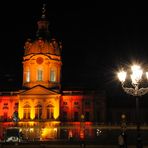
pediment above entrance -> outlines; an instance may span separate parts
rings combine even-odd
[[[59,93],[55,92],[44,87],[40,85],[38,85],[31,88],[32,89],[25,90],[20,93],[20,95],[59,95]]]

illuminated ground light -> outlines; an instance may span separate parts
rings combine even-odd
[[[49,139],[53,139],[57,138],[57,128],[43,128],[41,134],[41,138],[42,140]]]

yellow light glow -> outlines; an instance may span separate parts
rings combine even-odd
[[[148,72],[146,72],[146,77],[148,80]]]
[[[23,109],[20,102],[19,103],[19,107],[18,112],[19,118],[20,120],[23,119]]]
[[[28,126],[33,126],[35,122],[33,121],[29,121],[31,122],[26,122],[30,125]]]
[[[134,65],[130,67],[132,68],[131,69],[133,73],[136,72],[136,71],[141,69],[142,68],[138,65]]]
[[[57,119],[59,116],[59,100],[58,98],[55,102],[54,113],[54,119]]]
[[[124,82],[126,78],[126,74],[128,74],[126,72],[122,70],[123,71],[121,71],[117,73],[118,79],[122,82]]]
[[[31,108],[31,113],[30,118],[33,120],[35,117],[35,112],[34,108]]]
[[[44,139],[49,139],[47,138],[53,139],[57,137],[57,128],[52,128],[48,127],[50,128],[46,127],[42,129],[41,138]]]
[[[33,132],[35,130],[32,128],[30,128],[30,132]]]
[[[133,84],[137,84],[140,80],[142,76],[143,72],[140,66],[138,65],[133,65],[131,68],[132,72],[131,76],[132,82]]]

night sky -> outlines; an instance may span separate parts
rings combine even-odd
[[[50,1],[48,0],[46,10],[47,8],[47,17],[50,23],[49,29],[52,36],[62,42],[63,46],[62,57],[63,64],[62,79],[62,85],[65,89],[69,87],[74,88],[102,89],[115,95],[120,88],[120,86],[115,74],[119,67],[128,65],[132,63],[132,61],[137,61],[141,63],[145,66],[148,62],[148,10],[145,4],[135,4],[130,5],[125,3],[112,3],[92,1],[87,2],[85,1],[71,1],[67,2],[59,1]],[[24,50],[23,46],[27,38],[30,38],[34,36],[37,30],[37,22],[41,15],[41,11],[43,0],[38,1],[34,1],[20,0],[22,1],[1,2],[0,9],[0,40],[0,68],[1,66],[0,75],[0,89],[4,88],[9,89],[8,85],[14,88],[21,88],[22,80],[22,62]]]

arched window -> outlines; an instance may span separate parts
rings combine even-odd
[[[51,69],[50,72],[50,80],[51,82],[55,82],[56,80],[56,73],[55,69]]]
[[[53,113],[54,115],[54,107],[52,105],[48,105],[47,108],[47,119],[53,119],[54,118]]]
[[[24,119],[30,119],[30,106],[28,104],[23,107],[24,111],[24,116],[23,114]]]
[[[37,105],[36,107],[35,105],[35,119],[41,119],[42,113],[42,106],[41,105]]]
[[[42,81],[43,79],[43,71],[40,67],[37,71],[37,79],[38,81]]]
[[[10,109],[8,107],[8,103],[4,103],[3,105],[3,109]]]
[[[26,72],[26,82],[30,82],[30,69],[28,68]]]

